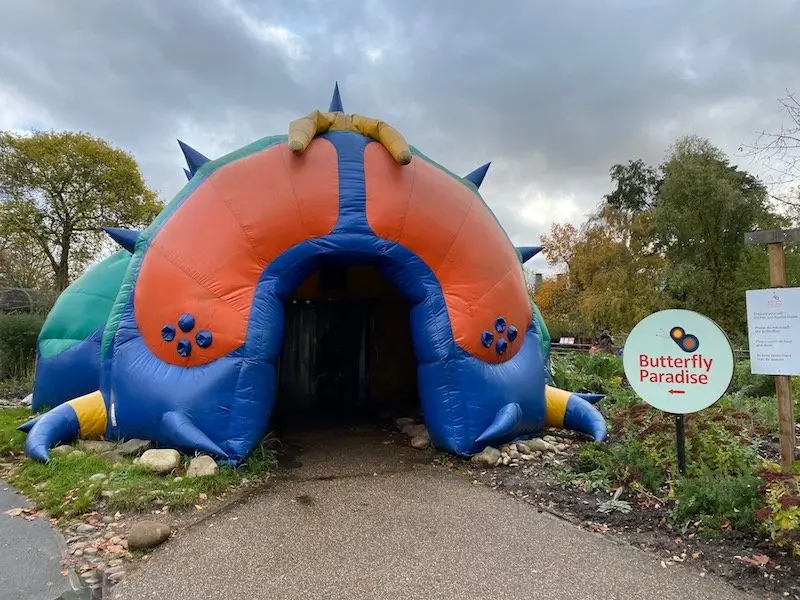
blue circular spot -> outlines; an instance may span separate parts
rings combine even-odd
[[[481,335],[481,342],[483,346],[487,348],[491,347],[494,341],[494,335],[489,331],[484,331]]]
[[[176,331],[174,326],[168,324],[163,327],[161,331],[161,335],[163,340],[169,342],[173,341],[176,335]]]
[[[516,327],[512,325],[508,327],[507,337],[509,342],[513,342],[518,336],[518,331]]]
[[[498,333],[502,333],[505,331],[506,327],[506,320],[502,317],[498,317],[495,321],[495,328]]]
[[[180,316],[178,323],[179,328],[184,332],[190,332],[195,326],[195,318],[190,313],[186,313]]]
[[[196,334],[195,339],[198,346],[202,348],[207,348],[212,344],[213,338],[212,333],[207,330],[201,330]]]
[[[180,356],[184,357],[188,357],[191,353],[192,349],[192,345],[190,341],[186,339],[181,339],[177,345],[177,351]]]
[[[501,338],[502,339],[498,339],[495,346],[497,354],[501,355],[505,353],[506,352],[508,347],[508,343],[505,339]]]

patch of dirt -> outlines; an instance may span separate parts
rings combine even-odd
[[[602,513],[598,511],[599,505],[613,497],[607,492],[589,492],[570,484],[560,484],[556,477],[566,466],[574,448],[568,454],[555,457],[547,464],[539,459],[518,467],[477,468],[472,464],[452,458],[439,458],[437,462],[499,492],[508,494],[593,532],[618,538],[659,557],[663,568],[692,568],[704,576],[709,573],[722,577],[740,589],[761,594],[768,598],[788,598],[800,600],[800,562],[772,545],[769,540],[731,531],[723,532],[713,539],[702,539],[696,532],[675,530],[668,520],[668,510],[657,498],[643,494],[627,493],[619,498],[629,502],[633,510],[628,513],[618,512]]]

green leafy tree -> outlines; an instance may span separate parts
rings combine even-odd
[[[13,288],[50,288],[48,277],[49,267],[43,254],[37,251],[31,251],[30,245],[24,237],[12,232],[7,232],[0,229],[0,287]]]
[[[744,290],[763,279],[755,265],[759,264],[758,251],[745,248],[744,233],[759,228],[771,228],[780,224],[780,218],[770,208],[766,189],[755,177],[730,165],[725,155],[707,140],[696,137],[684,137],[674,145],[663,168],[664,176],[652,213],[654,233],[666,263],[664,282],[667,293],[683,307],[699,311],[714,319],[730,333],[741,332],[745,330]]]
[[[24,136],[0,132],[0,228],[25,244],[29,251],[39,253],[47,260],[56,290],[63,290],[70,282],[72,273],[79,272],[99,254],[105,239],[101,226],[137,227],[151,222],[162,207],[155,193],[147,188],[134,157],[103,140],[83,133],[65,132],[43,132]]]

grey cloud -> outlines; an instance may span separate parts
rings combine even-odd
[[[373,0],[361,2],[210,0],[190,4],[152,0],[124,3],[85,0],[67,3],[30,0],[0,6],[0,90],[11,90],[28,105],[32,120],[49,114],[49,127],[89,130],[133,151],[152,185],[169,197],[182,186],[182,161],[173,138],[181,136],[209,155],[225,152],[262,136],[285,131],[290,120],[314,108],[326,108],[334,79],[340,80],[346,109],[387,119],[434,159],[463,174],[490,159],[494,165],[483,188],[485,198],[516,242],[533,242],[552,219],[580,219],[608,189],[608,167],[636,156],[657,163],[674,137],[686,133],[703,134],[730,153],[760,129],[775,127],[780,116],[774,100],[799,78],[800,41],[793,28],[800,19],[800,2],[785,0],[757,3],[748,0],[551,2],[410,1],[403,3]],[[552,200],[533,202],[524,192]]]

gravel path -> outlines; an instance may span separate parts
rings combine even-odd
[[[287,471],[269,490],[238,507],[179,534],[114,589],[119,599],[172,598],[207,600],[236,598],[261,599],[455,599],[556,598],[570,600],[658,598],[662,600],[743,600],[748,597],[723,582],[680,567],[663,568],[657,558],[603,536],[584,531],[514,499],[425,463],[430,456],[402,447],[400,442],[384,445],[385,436],[365,441],[364,432],[304,440],[305,451],[297,457],[303,466]]]

